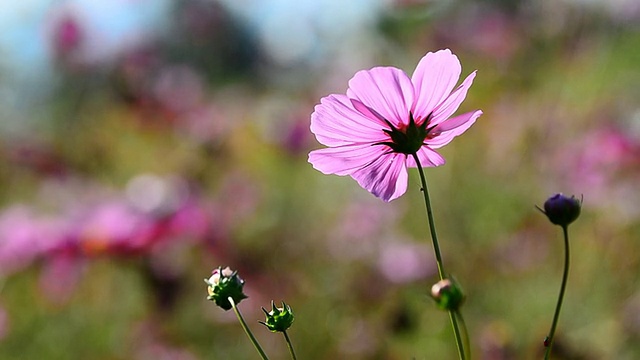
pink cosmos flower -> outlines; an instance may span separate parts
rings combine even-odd
[[[413,155],[417,156],[421,165],[431,167],[443,165],[446,160],[434,150],[447,144],[455,137],[466,131],[483,112],[478,110],[450,118],[462,102],[475,77],[475,70],[454,90],[461,73],[461,66],[457,57],[447,49],[432,53],[427,53],[421,60],[410,79],[402,70],[392,67],[378,67],[357,72],[350,81],[346,95],[333,94],[323,98],[311,116],[311,129],[319,142],[328,148],[311,151],[309,161],[314,168],[326,174],[349,175],[368,191],[385,201],[390,201],[405,193],[408,181],[407,167],[417,167]]]

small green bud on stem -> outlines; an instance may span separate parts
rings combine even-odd
[[[448,311],[458,311],[460,307],[464,302],[465,296],[459,284],[456,282],[449,279],[442,279],[431,287],[431,295],[440,309]]]
[[[260,323],[266,326],[270,331],[275,332],[283,332],[290,328],[294,320],[294,315],[292,310],[290,306],[283,302],[282,303],[282,308],[277,308],[272,300],[271,304],[272,310],[268,312],[264,307],[262,310],[266,316],[266,321],[264,322],[260,321]]]

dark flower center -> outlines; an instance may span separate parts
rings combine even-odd
[[[424,145],[424,141],[427,137],[432,128],[426,128],[431,118],[431,114],[419,125],[417,125],[412,113],[410,113],[409,124],[405,127],[397,128],[387,120],[384,121],[389,125],[390,129],[384,129],[383,131],[390,136],[390,141],[376,143],[373,145],[386,145],[390,147],[393,152],[406,154],[408,155],[415,154]]]

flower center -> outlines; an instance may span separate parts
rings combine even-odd
[[[376,143],[373,145],[386,145],[390,147],[393,152],[406,154],[408,155],[415,154],[424,145],[424,141],[432,128],[426,128],[431,118],[431,114],[419,125],[416,124],[412,112],[409,115],[409,123],[408,125],[397,128],[387,120],[384,121],[389,125],[390,129],[384,129],[383,131],[390,136],[390,141]]]

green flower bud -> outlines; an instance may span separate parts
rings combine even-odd
[[[465,296],[461,288],[458,283],[449,279],[443,279],[432,286],[431,293],[432,298],[436,301],[438,308],[448,311],[457,311],[463,303],[465,299]]]
[[[544,213],[553,224],[561,226],[567,226],[579,217],[581,210],[582,200],[578,201],[574,196],[567,197],[560,193],[558,193],[549,198],[544,204],[544,210],[537,208]]]
[[[266,322],[258,321],[267,327],[270,331],[275,332],[283,332],[287,330],[292,324],[294,320],[294,315],[290,306],[282,302],[283,307],[281,308],[276,307],[274,301],[271,302],[272,310],[268,312],[264,307],[262,309],[266,316]]]
[[[207,299],[215,302],[217,306],[221,307],[225,310],[229,310],[233,307],[228,298],[231,297],[236,305],[241,301],[247,297],[243,292],[244,281],[237,275],[237,271],[232,271],[229,267],[223,268],[219,267],[213,271],[210,278],[204,280],[208,287],[208,295]]]

